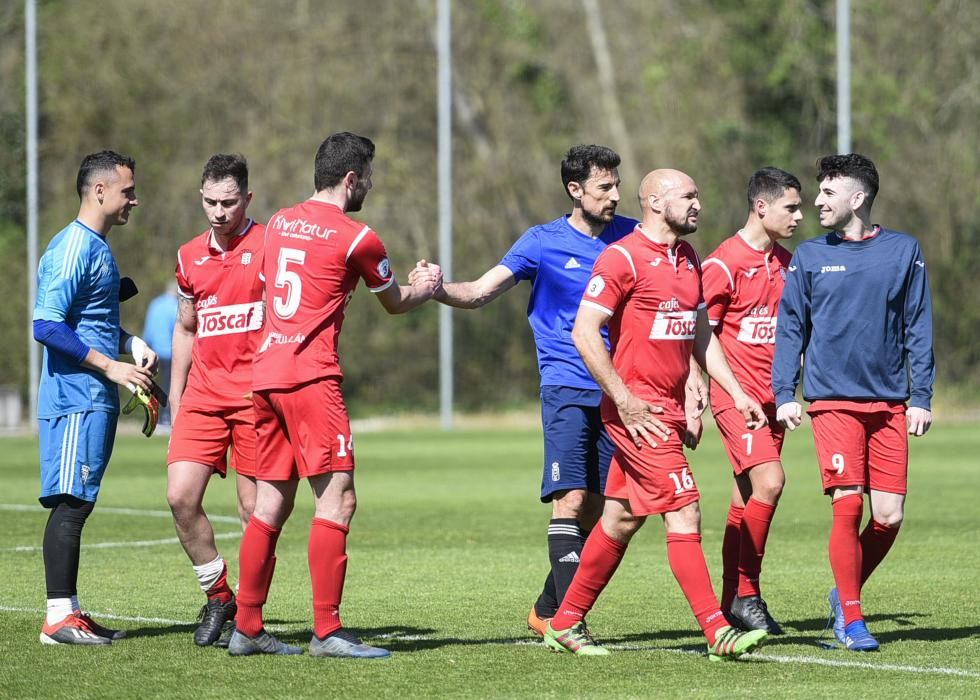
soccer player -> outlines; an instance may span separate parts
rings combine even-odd
[[[925,261],[916,239],[872,223],[871,210],[879,185],[878,172],[870,159],[854,154],[826,156],[818,161],[819,193],[815,201],[821,224],[829,234],[803,242],[793,254],[779,311],[772,375],[779,422],[790,431],[801,425],[802,407],[794,398],[803,359],[803,395],[809,407],[824,492],[831,497],[833,516],[828,551],[836,585],[829,593],[832,620],[837,641],[850,651],[874,651],[880,646],[868,630],[863,617],[861,593],[864,584],[892,547],[903,519],[908,467],[907,434],[923,436],[932,424],[931,401],[935,370],[932,343],[932,311]],[[859,532],[866,493],[869,497],[871,517],[863,531]]]
[[[107,645],[125,635],[123,631],[104,628],[81,610],[77,593],[81,532],[94,507],[112,451],[119,410],[118,386],[149,391],[158,356],[143,341],[121,329],[119,308],[120,274],[106,237],[113,226],[126,225],[132,208],[137,206],[134,159],[109,151],[102,151],[83,158],[75,184],[81,202],[77,218],[52,239],[39,263],[36,304],[33,313],[33,336],[44,348],[38,403],[41,487],[39,502],[50,511],[42,543],[47,592],[47,615],[39,637],[43,644]],[[123,352],[134,355],[135,365],[116,359]]]
[[[576,145],[569,150],[561,163],[561,182],[572,204],[571,213],[525,231],[498,264],[474,281],[445,283],[435,297],[438,302],[460,308],[480,308],[526,279],[531,285],[527,316],[535,338],[541,382],[540,392],[544,441],[544,458],[540,499],[551,504],[552,515],[547,532],[550,567],[542,591],[528,615],[528,628],[540,637],[577,570],[585,533],[592,529],[602,509],[602,494],[613,446],[601,423],[599,412],[601,390],[589,374],[571,340],[571,330],[596,257],[607,246],[631,232],[638,222],[615,214],[620,198],[619,155],[610,149],[599,145]],[[412,274],[425,268],[422,260]]]
[[[722,609],[734,624],[743,629],[764,629],[771,635],[783,634],[761,596],[759,580],[768,532],[786,479],[780,459],[784,431],[776,421],[771,372],[778,307],[791,254],[778,241],[790,239],[802,218],[800,182],[793,174],[769,166],[754,173],[750,179],[747,194],[749,213],[743,228],[726,240],[703,262],[703,283],[708,319],[740,384],[766,411],[767,423],[754,430],[746,430],[745,422],[724,389],[714,381],[709,401],[733,469],[734,481],[722,549],[723,567]]]
[[[179,538],[206,598],[193,639],[200,647],[216,643],[226,622],[234,619],[237,604],[227,578],[227,564],[217,550],[212,526],[203,508],[204,493],[213,474],[226,477],[229,446],[236,475],[239,514],[245,527],[255,503],[255,431],[251,396],[252,360],[262,325],[264,284],[260,278],[265,227],[246,216],[250,198],[247,161],[240,155],[216,154],[207,161],[202,174],[201,202],[210,227],[178,250],[176,272],[179,294],[178,319],[173,331],[170,405],[175,420],[168,450],[168,499]]]
[[[674,170],[654,170],[644,178],[638,190],[643,220],[633,233],[599,254],[571,334],[587,368],[604,392],[601,409],[606,429],[616,446],[606,485],[604,511],[583,548],[579,568],[544,636],[547,644],[555,650],[587,655],[609,654],[592,640],[582,621],[619,565],[630,540],[650,515],[661,514],[665,522],[668,562],[705,635],[711,660],[735,658],[758,646],[768,635],[763,629],[739,633],[726,622],[713,591],[701,544],[698,490],[683,450],[685,423],[685,383],[690,373],[691,353],[728,394],[750,430],[756,430],[765,421],[761,407],[743,391],[727,363],[719,342],[712,332],[704,309],[700,263],[692,247],[681,238],[696,231],[700,205],[696,184],[687,174]],[[608,324],[611,350],[607,348],[600,329]],[[661,419],[654,416],[653,407],[662,408]]]
[[[238,613],[228,652],[233,655],[302,653],[302,648],[284,644],[264,630],[262,611],[274,572],[276,544],[282,527],[292,510],[300,478],[308,478],[316,506],[309,537],[309,563],[313,593],[314,629],[309,649],[312,656],[379,658],[391,655],[387,649],[368,646],[342,626],[339,612],[347,564],[346,540],[356,504],[354,484],[354,449],[349,420],[340,389],[342,376],[338,355],[338,343],[347,304],[360,278],[390,314],[407,312],[429,299],[441,280],[441,270],[432,265],[410,286],[397,285],[382,241],[370,227],[348,217],[348,213],[359,211],[372,185],[373,142],[364,137],[346,132],[331,135],[320,146],[315,157],[314,196],[274,215],[267,225],[264,272],[268,310],[263,338],[254,360],[252,381],[257,437],[257,491],[255,508],[241,543]]]

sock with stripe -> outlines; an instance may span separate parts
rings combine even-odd
[[[558,630],[568,629],[583,619],[592,607],[618,567],[627,548],[627,544],[613,539],[606,533],[600,524],[594,527],[582,550],[578,569],[551,623],[553,629]]]
[[[346,540],[349,528],[341,524],[322,518],[313,518],[311,526],[308,549],[308,557],[313,593],[314,633],[318,638],[322,639],[342,626],[339,613],[347,567]]]
[[[768,504],[750,497],[744,509],[741,526],[738,593],[740,597],[760,595],[759,582],[766,543],[776,508],[774,504]]]
[[[860,539],[862,556],[861,577],[861,585],[863,586],[873,572],[885,557],[894,543],[899,531],[899,527],[890,527],[871,518],[861,534]]]
[[[548,528],[548,545],[555,600],[560,602],[564,597],[572,581],[579,566],[584,540],[578,521],[573,518],[555,518],[550,521]],[[553,609],[548,617],[554,616]]]
[[[723,565],[721,607],[722,611],[728,611],[737,593],[739,580],[739,569],[741,526],[744,508],[731,502],[729,509],[723,538],[722,551],[722,557]]]
[[[229,602],[234,595],[227,581],[227,564],[220,555],[212,561],[202,565],[192,566],[201,589],[209,600],[217,599],[224,603]]]
[[[240,587],[236,620],[236,626],[239,631],[252,638],[263,630],[262,607],[266,602],[275,566],[275,549],[281,530],[273,527],[252,515],[242,538],[240,549]]]
[[[863,619],[860,596],[862,563],[862,554],[858,531],[863,511],[863,494],[852,494],[833,501],[833,522],[830,534],[828,550],[830,562],[843,611],[846,624]]]
[[[687,534],[669,533],[666,536],[668,561],[672,572],[689,604],[698,623],[705,635],[709,646],[714,645],[717,631],[729,625],[722,613],[712,587],[709,573],[702,549],[700,534],[694,533]]]

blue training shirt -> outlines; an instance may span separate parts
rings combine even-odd
[[[568,223],[566,215],[551,222],[532,227],[521,236],[499,263],[510,269],[517,281],[531,280],[531,291],[527,313],[535,340],[542,386],[552,385],[588,389],[599,389],[586,368],[571,338],[571,333],[581,300],[588,283],[595,260],[606,246],[631,233],[637,225],[637,220],[616,215],[597,239],[577,230]]]
[[[32,319],[63,322],[75,331],[82,342],[112,359],[117,359],[120,335],[119,291],[120,275],[110,247],[102,236],[76,220],[61,231],[52,239],[40,261],[37,278],[37,296]],[[82,367],[73,359],[45,346],[38,399],[38,419],[51,418],[86,410],[101,410],[116,413],[120,410],[116,385],[98,372]]]
[[[910,401],[910,406],[930,409],[935,373],[932,334],[932,313],[927,271],[919,243],[911,236],[882,228],[874,237],[859,241],[845,241],[835,232],[801,243],[791,260],[779,309],[772,377],[777,406],[793,401],[803,354],[803,395],[806,400],[830,399]]]

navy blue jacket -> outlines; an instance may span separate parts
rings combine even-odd
[[[793,401],[803,359],[803,396],[808,401],[825,399],[910,401],[911,406],[930,409],[935,373],[932,337],[932,311],[926,267],[918,242],[912,236],[881,228],[876,236],[860,241],[845,241],[835,232],[803,242],[793,254],[779,308],[772,379],[777,406]]]

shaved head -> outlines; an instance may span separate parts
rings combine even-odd
[[[641,181],[638,191],[638,196],[643,218],[644,228],[650,231],[660,228],[669,229],[673,235],[683,236],[695,232],[697,228],[697,219],[701,206],[698,200],[699,193],[695,181],[686,173],[673,169],[658,169],[648,173]]]
[[[658,169],[648,173],[641,181],[638,193],[641,208],[649,205],[649,196],[654,195],[661,198],[674,188],[683,187],[696,187],[692,178],[679,170],[669,169]]]

